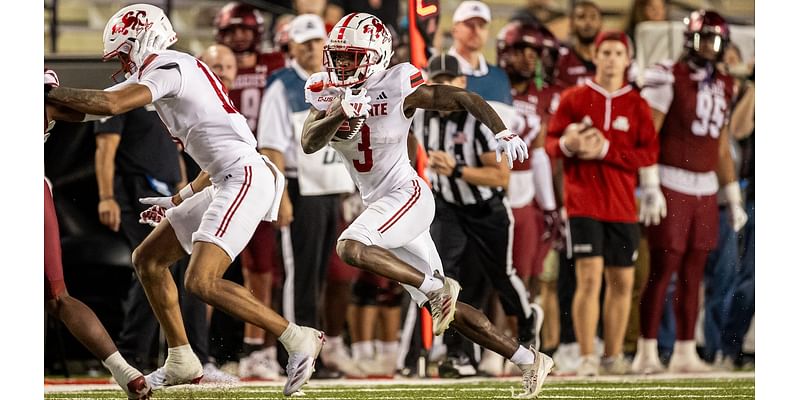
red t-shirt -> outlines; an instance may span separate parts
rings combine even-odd
[[[637,222],[637,217],[634,193],[637,180],[638,168],[655,164],[658,154],[658,138],[655,131],[649,106],[631,86],[627,85],[612,93],[607,92],[591,79],[585,84],[568,89],[562,93],[559,107],[549,123],[546,144],[547,151],[550,157],[564,157],[564,192],[567,214],[571,217],[587,217],[602,221],[633,223]],[[564,153],[558,141],[569,123],[585,121],[591,119],[593,125],[600,130],[609,142],[607,152],[601,160],[581,160],[577,156],[569,157]]]
[[[257,129],[262,96],[263,96],[268,77],[277,70],[285,66],[285,57],[283,53],[276,51],[275,52],[261,53],[258,56],[256,65],[254,67],[238,69],[236,77],[232,88],[230,88],[228,95],[241,114],[245,116],[251,131],[255,133]]]
[[[707,70],[695,69],[685,62],[673,64],[667,63],[657,64],[645,72],[644,84],[641,92],[652,108],[665,114],[664,122],[660,131],[661,151],[658,163],[696,172],[706,172],[715,171],[719,160],[719,138],[722,128],[728,123],[733,95],[733,78],[718,71],[709,79]]]

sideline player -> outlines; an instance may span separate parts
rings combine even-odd
[[[147,377],[152,387],[200,382],[203,367],[189,345],[183,325],[176,288],[168,267],[187,254],[191,254],[185,285],[187,290],[213,306],[275,334],[288,350],[289,356],[284,394],[289,395],[298,391],[311,375],[315,360],[324,342],[324,333],[291,323],[261,303],[245,288],[221,277],[249,240],[261,220],[274,220],[285,180],[273,164],[255,150],[256,142],[243,116],[233,107],[220,82],[204,63],[187,54],[165,49],[178,40],[163,10],[151,5],[136,4],[121,9],[109,20],[104,31],[104,60],[118,59],[126,76],[126,81],[103,91],[59,87],[44,91],[46,100],[90,115],[115,115],[152,103],[176,141],[180,142],[204,172],[172,197],[150,199],[156,206],[144,212],[166,217],[133,252],[133,263],[155,313],[164,331],[169,347],[165,365]]]
[[[402,63],[388,69],[392,51],[392,39],[387,28],[378,18],[366,13],[351,13],[341,19],[330,33],[324,60],[326,71],[312,75],[306,83],[306,98],[312,105],[303,130],[302,143],[305,153],[314,153],[330,143],[341,155],[368,208],[338,237],[337,253],[347,263],[400,282],[420,307],[429,301],[434,324],[434,334],[441,335],[452,322],[457,330],[472,340],[511,360],[523,370],[523,398],[536,397],[554,364],[550,358],[534,349],[525,349],[513,339],[500,333],[481,312],[456,300],[461,286],[454,279],[442,277],[442,264],[428,230],[434,216],[434,200],[431,191],[411,167],[407,152],[407,139],[414,112],[418,108],[446,111],[466,110],[490,128],[498,140],[498,162],[503,151],[509,156],[508,162],[527,157],[527,149],[523,141],[506,129],[501,119],[484,100],[474,93],[446,85],[425,86],[420,70],[410,64]]]
[[[69,295],[64,281],[59,230],[56,212],[50,187],[45,179],[44,188],[44,264],[45,286],[45,308],[48,313],[62,321],[67,328],[111,372],[114,379],[126,393],[129,399],[149,399],[152,391],[141,372],[129,365],[117,349],[108,333],[93,311],[79,300]],[[70,110],[57,107],[51,104],[45,104],[45,142],[56,119],[65,120],[80,120],[80,116]],[[44,73],[44,83],[46,91],[59,86],[59,80],[54,71],[46,69]]]

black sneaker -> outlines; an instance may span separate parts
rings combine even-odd
[[[438,368],[440,378],[459,378],[476,376],[477,372],[474,366],[470,362],[469,358],[465,355],[462,355],[458,357],[448,357]]]

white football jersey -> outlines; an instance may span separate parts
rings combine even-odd
[[[357,186],[366,205],[371,204],[392,191],[417,177],[416,171],[411,167],[407,147],[407,139],[413,118],[407,118],[403,110],[404,99],[416,90],[424,81],[420,71],[410,63],[402,63],[384,71],[376,73],[369,77],[362,88],[367,90],[367,95],[371,98],[369,115],[366,119],[359,133],[349,140],[329,143],[332,147],[338,151],[345,161],[346,168]],[[334,90],[314,93],[307,90],[306,97],[317,110],[327,110],[334,97]],[[327,82],[327,72],[319,72],[308,79],[313,82],[322,73]]]
[[[154,105],[159,116],[167,127],[174,140],[181,143],[186,151],[198,164],[201,168],[209,173],[212,177],[234,164],[237,160],[256,154],[256,142],[244,116],[240,114],[228,97],[222,84],[208,66],[190,55],[170,50],[162,50],[148,56],[139,70],[119,85],[136,83],[148,86],[151,92]],[[114,90],[117,85],[106,90]]]

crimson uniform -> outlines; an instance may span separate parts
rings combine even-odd
[[[638,244],[638,232],[636,207],[634,194],[638,168],[656,163],[658,151],[658,142],[649,106],[629,84],[610,94],[591,79],[586,84],[568,89],[563,93],[559,106],[548,127],[547,150],[551,157],[564,157],[564,193],[566,210],[570,220],[570,233],[568,244],[576,258],[603,255],[606,265],[623,266],[633,265]],[[582,122],[591,122],[609,141],[601,160],[581,160],[569,153],[559,140],[568,124]]]
[[[580,58],[573,48],[569,47],[561,47],[559,50],[560,56],[556,65],[555,80],[564,87],[568,87],[584,83],[594,77],[596,69],[594,63],[590,60],[584,60]]]
[[[644,292],[642,302],[642,335],[646,338],[656,338],[660,319],[664,293],[671,274],[660,270],[671,265],[684,266],[681,273],[693,275],[680,281],[675,309],[696,316],[697,291],[690,282],[699,282],[708,252],[716,247],[718,236],[718,206],[717,202],[718,180],[715,170],[719,161],[720,134],[728,119],[730,103],[733,96],[733,79],[718,71],[711,74],[704,68],[694,68],[688,61],[657,64],[646,72],[642,94],[652,108],[665,114],[664,123],[660,131],[661,154],[658,161],[661,189],[666,199],[667,215],[659,224],[646,228],[652,261],[650,284]],[[677,340],[690,340],[694,338],[694,324],[690,322],[678,324]]]
[[[551,247],[551,241],[544,243],[540,240],[546,228],[542,209],[533,200],[535,195],[532,157],[521,161],[515,161],[511,173],[508,193],[514,219],[513,265],[517,268],[518,274],[523,279],[541,274],[544,259]],[[547,85],[539,89],[532,82],[525,93],[517,93],[512,88],[513,106],[525,119],[525,126],[520,135],[530,149],[538,134],[546,134],[547,122],[558,106],[560,94],[563,89],[560,85]]]

